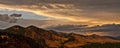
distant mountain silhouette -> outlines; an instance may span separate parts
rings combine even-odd
[[[13,34],[24,36],[32,39],[36,41],[35,42],[39,45],[39,48],[42,48],[40,47],[45,48],[64,48],[62,47],[66,48],[64,47],[69,48],[75,48],[81,46],[83,46],[87,44],[94,43],[116,43],[116,42],[120,43],[120,40],[118,40],[108,37],[96,35],[95,34],[87,36],[73,33],[68,34],[66,33],[61,33],[51,30],[47,30],[40,28],[34,26],[22,27],[18,25],[14,25],[16,26],[13,26],[4,30],[1,30],[0,32],[4,33],[8,33]]]
[[[105,24],[101,25],[98,25],[89,27],[91,26],[87,25],[65,25],[51,26],[50,26],[45,29],[54,30],[58,32],[63,32],[72,33],[70,32],[79,33],[83,32],[81,33],[86,34],[88,33],[89,35],[93,34],[97,34],[102,36],[106,35],[107,36],[119,36],[120,32],[120,24]],[[85,33],[85,32],[86,32],[87,33]]]
[[[118,31],[119,33],[120,29],[120,24],[103,24],[105,25],[97,26],[90,27],[90,31],[89,29],[88,31],[100,32],[104,32],[102,31],[106,32],[113,31]]]

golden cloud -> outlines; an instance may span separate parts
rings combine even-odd
[[[71,4],[59,4],[55,3],[57,4],[53,3],[55,4],[46,4],[42,5],[44,4],[38,4],[42,6],[40,7],[37,5],[30,5],[32,6],[27,5],[23,5],[17,6],[19,5],[14,5],[0,4],[0,8],[1,10],[4,9],[15,10],[22,11],[31,12],[38,15],[41,15],[54,18],[61,19],[65,19],[70,21],[79,22],[84,22],[98,24],[104,24],[115,23],[120,24],[120,23],[119,19],[120,20],[119,14],[114,13],[105,11],[103,12],[100,11],[96,12],[85,12],[85,10],[83,9],[75,8],[75,5]]]

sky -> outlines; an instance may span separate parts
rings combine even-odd
[[[114,24],[120,24],[120,0],[0,0],[0,14],[10,14],[8,15],[15,13],[22,14],[22,17],[20,17],[24,20],[18,20],[17,24],[25,26],[34,25],[40,27],[46,28],[47,29],[49,28],[55,30],[60,30],[62,29],[64,31],[69,32],[70,30],[74,32],[74,31],[78,31],[77,34],[81,29],[84,30],[92,30],[100,29],[104,30],[100,32],[97,31],[93,32],[89,32],[87,31],[88,34],[92,34],[109,35],[115,35],[115,34],[119,35],[119,32],[120,29],[117,29],[116,29],[116,27],[119,28],[120,26],[118,25],[115,25]],[[12,23],[4,22],[4,21],[0,19],[0,28],[6,27],[7,26],[14,25],[14,23]],[[86,27],[80,27],[77,25],[89,25]],[[96,28],[96,25],[103,25],[103,26],[97,26]],[[104,25],[105,24],[109,25],[108,26],[104,26]],[[110,25],[108,24],[112,24],[113,25]],[[72,26],[75,25],[75,27]],[[90,26],[92,25],[93,27]],[[111,31],[108,30],[113,30]],[[8,20],[7,18],[6,20]],[[95,24],[95,28],[94,26]],[[115,31],[117,30],[119,31]],[[92,28],[89,28],[90,27]],[[83,29],[84,28],[86,29]]]
[[[61,21],[62,19],[76,22],[84,22],[98,24],[108,24],[115,23],[119,24],[120,23],[119,19],[120,21],[120,13],[119,15],[120,9],[119,10],[120,6],[120,1],[118,0],[0,0],[0,10],[4,10],[5,9],[9,10],[13,10],[25,12],[29,13],[28,12],[31,14],[32,13],[34,17],[30,16],[23,17],[26,18],[34,18],[32,19],[46,18],[58,20],[60,19]],[[41,17],[38,17],[39,16]]]
[[[1,11],[0,9],[0,14],[9,14],[10,15],[15,13],[22,14],[22,17],[20,18],[27,19],[35,19],[42,20],[48,18],[48,17],[43,16],[34,14],[30,12],[27,12],[14,10],[2,9]]]

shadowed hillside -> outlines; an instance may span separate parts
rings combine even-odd
[[[98,43],[90,43],[92,44],[88,44],[80,47],[78,48],[120,48],[120,43],[106,43],[102,44]]]
[[[1,33],[0,31],[0,48],[38,48],[38,44],[35,42],[36,41],[30,38],[19,35],[12,34],[6,33]]]

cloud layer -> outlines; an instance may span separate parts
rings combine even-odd
[[[120,24],[104,24],[106,25],[96,26],[88,27],[88,25],[66,25],[52,26],[46,28],[52,30],[53,30],[61,32],[74,33],[80,34],[89,35],[95,34],[103,36],[119,36],[120,32]]]
[[[101,24],[116,23],[120,23],[120,13],[119,15],[120,9],[119,10],[120,6],[120,1],[118,0],[0,0],[0,9],[4,9],[17,10],[25,11],[34,13],[38,15],[42,15],[44,16],[56,18],[60,19],[64,19],[77,22],[83,22],[94,23]]]

